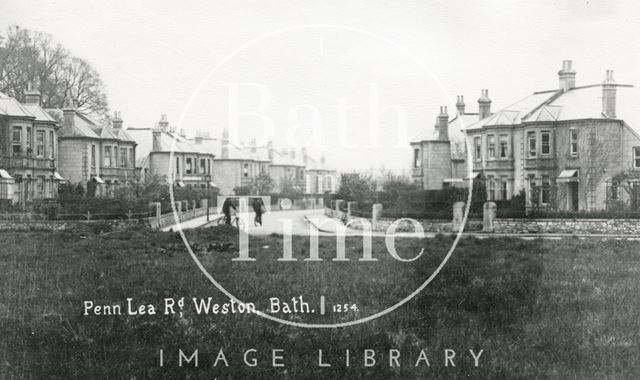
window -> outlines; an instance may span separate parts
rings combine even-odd
[[[0,182],[0,199],[8,199],[8,183]]]
[[[480,161],[482,156],[482,149],[481,138],[482,137],[478,136],[474,138],[475,154],[475,159],[476,161]]]
[[[248,178],[249,176],[249,167],[248,163],[244,163],[243,166],[243,176],[244,178]]]
[[[489,135],[487,136],[488,156],[490,158],[495,158],[495,136],[493,135]]]
[[[500,183],[500,187],[499,192],[500,190],[500,200],[507,200],[508,198],[508,183],[506,178],[502,178]]]
[[[134,158],[134,153],[133,148],[128,148],[129,154],[129,166],[130,168],[134,168],[135,167]]]
[[[112,159],[112,147],[110,146],[106,146],[104,147],[104,151],[103,166],[106,167],[111,167]]]
[[[207,172],[210,176],[212,174],[211,167],[212,161],[213,160],[209,159],[207,161]]]
[[[92,144],[91,149],[91,167],[94,168],[96,167],[96,146]]]
[[[55,147],[55,140],[54,133],[53,131],[49,131],[49,138],[48,142],[49,142],[48,156],[50,159],[54,159],[55,157],[54,151]]]
[[[508,135],[504,134],[499,136],[499,157],[502,158],[507,158],[509,154],[508,149]]]
[[[26,127],[26,148],[25,152],[29,155],[31,154],[32,150],[32,131],[31,127]]]
[[[618,200],[619,186],[618,182],[612,182],[610,188],[610,200]]]
[[[186,158],[185,167],[185,173],[188,174],[192,174],[192,169],[193,171],[192,164],[192,159],[190,158]]]
[[[536,180],[534,175],[529,175],[528,180],[529,178],[529,196],[530,204],[533,205],[537,205],[538,203],[538,193],[536,187]]]
[[[128,166],[128,155],[127,148],[120,148],[120,167],[123,168],[127,168]]]
[[[201,174],[207,174],[206,165],[206,160],[204,159],[200,159],[200,170]]]
[[[495,182],[493,178],[492,177],[488,177],[488,188],[487,192],[488,200],[492,201],[495,200]]]
[[[45,132],[43,131],[36,131],[36,156],[40,158],[43,158],[45,154],[44,150],[45,146]]]
[[[527,138],[528,156],[531,157],[536,157],[537,153],[537,143],[536,132],[532,131],[531,131],[527,133]]]
[[[419,168],[420,166],[420,150],[418,149],[414,149],[414,156],[413,163],[414,161],[413,167],[415,168]]]
[[[543,175],[542,178],[542,204],[549,204],[550,202],[550,186],[551,188],[550,177],[547,175]]]
[[[570,132],[570,152],[571,156],[577,156],[578,154],[578,131],[575,129],[571,129]]]
[[[549,155],[550,153],[550,132],[544,130],[541,134],[541,154],[544,155]]]
[[[37,176],[36,189],[36,196],[39,200],[40,199],[44,198],[44,178],[39,176],[38,178]]]
[[[176,174],[179,175],[180,175],[180,158],[178,157],[177,156],[175,160],[176,162],[176,166],[175,164],[176,170]]]
[[[16,155],[20,155],[22,152],[22,128],[20,127],[13,127],[12,132],[12,151],[14,156]]]

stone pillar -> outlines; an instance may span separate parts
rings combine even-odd
[[[494,202],[486,202],[483,206],[483,232],[494,232],[494,221],[496,217],[497,207]]]
[[[201,208],[205,209],[205,211],[208,207],[208,199],[202,199],[201,202]]]
[[[161,219],[161,203],[159,202],[151,202],[149,205],[150,212],[150,216],[154,218],[155,218],[155,222],[158,229],[160,227]]]
[[[192,200],[192,208],[190,209],[195,210],[197,208],[197,206],[196,208],[197,204],[196,200]]]
[[[182,211],[182,202],[178,201],[177,200],[174,204],[174,207],[177,213],[181,213]]]
[[[453,206],[452,232],[453,231],[454,232],[460,231],[459,230],[462,225],[464,215],[465,203],[466,202],[456,202]]]
[[[357,202],[352,201],[348,201],[350,202],[347,202],[347,214],[348,218],[351,218],[353,209],[354,209]]]
[[[187,211],[189,210],[188,206],[188,202],[187,200],[183,200],[182,203],[182,211],[186,212]]]
[[[336,211],[340,211],[341,205],[344,201],[339,199],[336,199],[335,202],[335,209]]]
[[[379,204],[373,204],[372,209],[372,229],[374,230],[376,229],[377,221],[380,217],[382,212],[383,207],[382,204],[377,203]]]
[[[248,212],[248,198],[246,197],[240,197],[239,199],[239,203],[238,208],[239,212],[244,213]]]
[[[324,208],[324,199],[322,198],[317,198],[317,202],[316,202],[319,208]]]

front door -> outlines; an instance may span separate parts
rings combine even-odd
[[[578,211],[579,207],[579,199],[578,182],[570,182],[569,184],[568,182],[570,199],[570,204],[569,206],[571,211]]]

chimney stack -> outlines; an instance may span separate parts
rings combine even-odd
[[[463,95],[458,95],[457,98],[456,106],[456,110],[458,115],[464,115],[465,111],[465,105],[463,97]]]
[[[203,140],[203,137],[199,135],[196,135],[194,140],[196,145],[198,145],[202,144]]]
[[[602,100],[602,112],[606,118],[616,118],[616,83],[613,78],[613,70],[606,70],[606,77],[602,84],[602,89],[603,93]]]
[[[221,158],[225,159],[229,158],[229,138],[228,129],[224,128],[222,133],[221,144]]]
[[[484,89],[482,90],[481,91],[481,96],[478,100],[479,110],[479,120],[481,120],[491,115],[490,107],[491,105],[491,100],[488,96],[488,89]]]
[[[32,104],[41,105],[41,94],[37,89],[35,90],[32,89],[32,83],[28,81],[27,88],[27,89],[24,94],[25,103],[28,104]]]
[[[169,128],[169,123],[167,119],[167,115],[162,113],[160,121],[158,123],[158,128],[159,128],[161,132],[168,132]]]
[[[273,161],[274,155],[273,143],[274,142],[270,141],[267,143],[268,153],[268,157],[270,161]]]
[[[445,141],[449,141],[448,130],[448,126],[449,116],[447,112],[447,106],[440,106],[440,113],[438,116],[437,121],[439,140]]]
[[[303,161],[306,165],[308,161],[308,155],[306,147],[302,147],[301,152],[303,160]]]
[[[123,125],[123,120],[121,119],[121,115],[119,111],[114,111],[114,117],[112,121],[112,125],[114,129],[121,129]]]
[[[62,135],[69,136],[73,135],[73,132],[75,120],[75,114],[76,110],[73,104],[73,102],[68,92],[64,102],[63,109],[63,118]]]
[[[292,160],[296,160],[295,159],[296,154],[294,149],[290,149],[290,156]]]
[[[77,109],[79,105],[79,101],[76,92],[73,90],[71,90],[71,99],[73,106],[74,109]]]
[[[325,164],[326,162],[325,157],[323,154],[320,159],[321,164]]]
[[[256,153],[257,151],[257,146],[256,139],[252,137],[250,145],[251,147],[251,151],[252,153]]]
[[[162,131],[160,128],[153,128],[152,131],[152,150],[153,152],[157,152],[162,151],[161,137]]]
[[[559,78],[559,89],[564,92],[571,89],[575,87],[575,83],[576,71],[572,67],[572,60],[564,60],[562,69],[558,72]]]

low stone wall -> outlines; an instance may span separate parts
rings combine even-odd
[[[531,219],[494,219],[494,232],[499,233],[552,233],[575,234],[607,234],[636,235],[640,234],[640,220],[632,219]]]
[[[325,208],[325,215],[331,218],[335,218],[340,219],[349,224],[349,228],[359,229],[363,228],[362,220],[367,220],[371,225],[372,221],[371,218],[349,217],[347,213],[328,208]],[[452,230],[452,221],[442,220],[418,220],[425,232],[433,232],[437,233],[450,232],[458,232]],[[378,218],[376,224],[373,228],[374,231],[387,231],[389,228],[397,219],[389,218]],[[482,220],[468,220],[464,231],[482,231]],[[396,232],[411,232],[415,231],[413,224],[408,221],[402,221],[397,225]]]
[[[60,231],[77,228],[82,226],[95,227],[99,226],[103,229],[109,231],[124,230],[133,226],[142,225],[147,225],[146,219],[139,220],[137,219],[132,219],[130,220],[102,220],[80,221],[64,221],[60,220],[48,221],[0,221],[0,230],[11,231]]]

